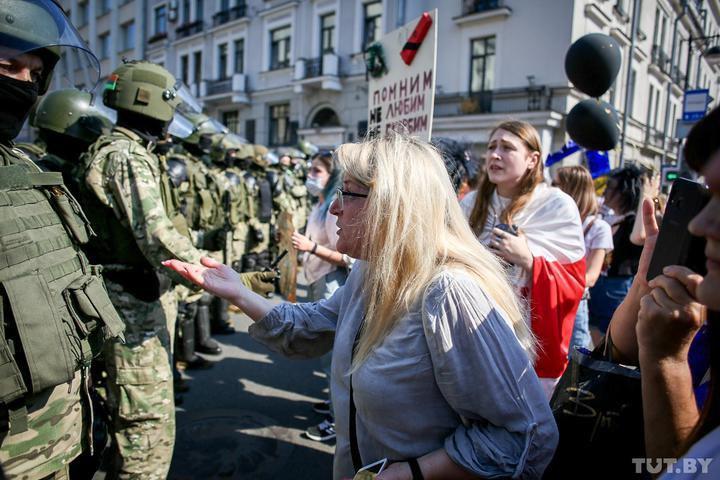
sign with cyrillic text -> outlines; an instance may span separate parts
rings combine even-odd
[[[384,36],[379,42],[382,46],[382,54],[387,72],[377,78],[370,75],[368,93],[368,131],[370,135],[384,134],[391,130],[399,131],[429,141],[431,136],[436,74],[437,8]]]

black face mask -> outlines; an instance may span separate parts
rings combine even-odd
[[[35,103],[39,94],[39,85],[34,82],[22,81],[0,75],[0,104],[2,107],[0,110],[0,141],[6,142],[15,138],[19,133],[32,107]]]

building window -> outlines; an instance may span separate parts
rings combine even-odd
[[[202,21],[203,19],[204,7],[204,0],[195,0],[195,15],[196,21]]]
[[[334,53],[334,41],[335,19],[335,13],[330,13],[320,17],[320,30],[321,34],[320,43],[320,51],[321,55],[327,53]]]
[[[89,20],[89,7],[88,2],[78,3],[78,17],[79,27],[81,27],[88,24]]]
[[[495,36],[476,39],[471,40],[470,86],[470,93],[476,93],[489,91],[493,89],[494,73],[495,47]]]
[[[218,79],[225,79],[227,76],[228,52],[228,45],[229,44],[225,43],[218,46],[217,56],[218,62]]]
[[[182,0],[182,6],[181,10],[182,16],[182,23],[186,24],[190,22],[191,4],[190,0]]]
[[[126,50],[135,49],[135,25],[133,20],[121,26],[122,38],[122,51]]]
[[[189,84],[188,80],[189,80],[189,55],[184,55],[180,57],[180,77],[183,83],[187,85]]]
[[[106,32],[98,36],[98,44],[100,56],[101,59],[105,59],[109,58],[110,54],[110,39],[109,32]]]
[[[282,68],[290,67],[290,53],[291,31],[290,26],[280,28],[271,31],[271,52],[270,69],[272,70]]]
[[[197,51],[193,53],[194,72],[193,75],[193,83],[197,85],[201,84],[202,78],[202,51]]]
[[[244,39],[238,39],[234,41],[234,72],[240,74],[244,73]]]
[[[381,33],[382,1],[375,1],[373,2],[365,3],[363,6],[364,11],[363,36],[362,50],[364,50],[372,43],[380,39]]]
[[[290,105],[286,103],[287,104],[282,104],[270,106],[269,144],[274,146],[279,145],[284,145],[289,143],[290,138],[289,117]]]
[[[156,7],[154,11],[154,33],[155,35],[167,33],[167,9],[166,5],[161,5]]]
[[[97,9],[98,11],[101,15],[106,13],[110,11],[111,7],[111,0],[98,0],[97,5]]]
[[[239,120],[237,111],[222,112],[222,122],[231,132],[238,133]]]

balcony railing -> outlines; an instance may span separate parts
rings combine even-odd
[[[504,0],[463,0],[463,15],[470,15],[476,13],[480,13],[492,10],[497,9],[504,6]]]
[[[540,85],[524,88],[502,89],[468,93],[462,92],[436,95],[435,104],[435,114],[439,117],[493,113],[515,113],[531,111],[541,111],[553,109],[553,90],[545,86]],[[559,104],[556,109],[561,109]]]
[[[246,4],[241,4],[234,7],[219,12],[213,15],[213,26],[217,26],[235,20],[245,17],[247,14],[247,8]]]
[[[671,68],[670,72],[670,76],[673,82],[678,85],[681,89],[685,90],[685,72],[681,71],[679,66],[676,65]]]
[[[199,33],[203,30],[203,20],[196,20],[196,21],[184,24],[180,26],[176,29],[176,34],[177,38],[184,38]]]
[[[321,76],[323,74],[322,61],[322,57],[316,57],[318,58],[308,59],[305,60],[305,78],[312,78]]]
[[[663,73],[670,74],[670,59],[668,55],[662,49],[659,45],[653,45],[651,52],[651,62],[659,68]]]
[[[231,102],[236,103],[246,103],[249,101],[247,93],[247,79],[244,74],[234,73],[230,77],[211,80],[204,80],[201,84],[199,93],[201,97],[216,97],[209,100],[217,102],[220,101],[226,101],[229,97]]]
[[[232,77],[227,77],[229,78],[220,79],[212,81],[208,81],[207,88],[207,95],[213,95],[231,92],[232,90]]]

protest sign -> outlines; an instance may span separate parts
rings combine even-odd
[[[368,132],[372,135],[383,134],[391,130],[397,130],[429,141],[431,136],[434,101],[436,70],[437,22],[437,8],[384,36],[380,41],[370,46],[367,53],[369,79],[368,120]]]

